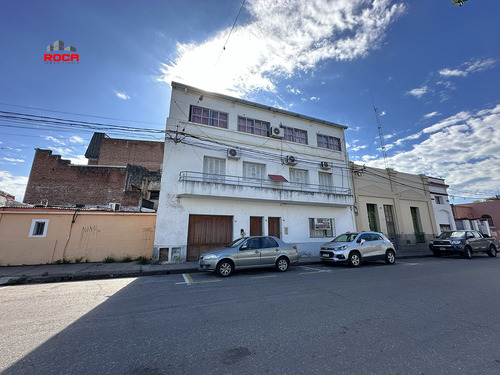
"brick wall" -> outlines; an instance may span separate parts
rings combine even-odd
[[[139,165],[144,167],[151,171],[155,171],[160,170],[163,162],[164,143],[160,142],[144,141],[108,138],[104,138],[100,149],[99,158],[97,162],[98,165],[121,166],[125,166],[128,164]]]
[[[64,160],[58,155],[52,155],[52,151],[37,149],[35,155],[24,199],[24,203],[37,204],[47,201],[49,205],[75,205],[79,204],[92,206],[99,205],[107,206],[111,202],[119,203],[124,207],[131,206],[138,207],[140,203],[141,193],[137,191],[126,191],[127,173],[127,168],[72,165],[69,160]]]

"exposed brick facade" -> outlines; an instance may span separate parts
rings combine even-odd
[[[106,206],[111,202],[119,203],[124,207],[140,207],[141,197],[141,190],[131,191],[130,185],[148,175],[149,171],[145,168],[138,166],[116,167],[94,166],[72,165],[69,160],[64,160],[58,155],[52,155],[52,151],[37,149],[33,163],[24,199],[24,203],[64,206],[80,205],[93,206],[101,205]]]
[[[139,165],[144,167],[151,171],[156,171],[161,169],[163,161],[164,143],[160,142],[120,139],[104,137],[102,141],[99,154],[98,159],[92,162],[92,164],[113,166],[125,166],[128,164]]]

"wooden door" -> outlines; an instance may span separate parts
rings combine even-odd
[[[232,241],[232,228],[233,218],[229,216],[197,215],[190,215],[189,220],[187,250],[187,261],[197,261],[200,255],[210,250],[222,247],[228,244]]]
[[[279,238],[281,238],[280,233],[280,218],[278,217],[269,217],[268,220],[268,235],[273,236]]]
[[[262,217],[250,217],[250,236],[260,236],[263,234],[262,231]]]

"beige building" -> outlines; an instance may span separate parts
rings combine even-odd
[[[13,265],[30,265],[52,263],[64,260],[74,262],[97,262],[102,261],[107,257],[112,257],[118,260],[128,257],[134,259],[140,256],[151,258],[154,240],[156,213],[111,212],[107,211],[22,207],[0,207],[0,266]]]
[[[355,199],[355,215],[357,230],[372,230],[382,232],[401,250],[418,245],[427,248],[426,243],[436,235],[436,223],[430,194],[428,177],[424,175],[415,175],[398,172],[393,169],[377,169],[350,163],[352,172],[353,186],[353,191]]]

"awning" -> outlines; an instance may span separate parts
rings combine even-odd
[[[277,182],[288,182],[288,181],[284,176],[280,175],[276,175],[268,174],[269,178],[274,181]]]

